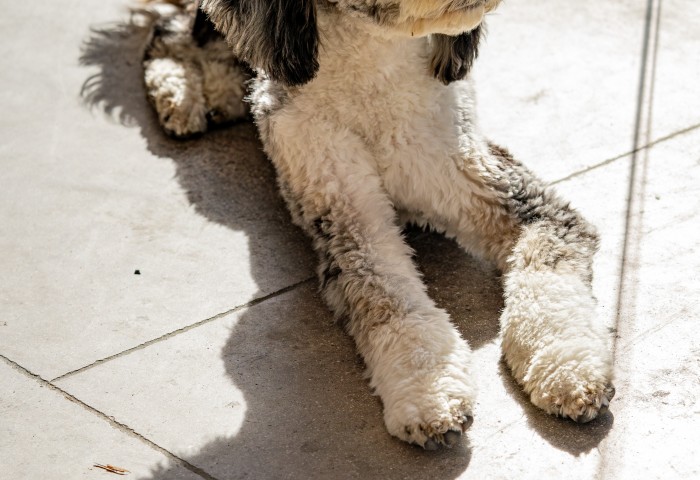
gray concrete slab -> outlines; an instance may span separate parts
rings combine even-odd
[[[482,390],[476,412],[477,421],[469,433],[470,442],[448,451],[430,453],[404,444],[389,436],[384,429],[379,401],[370,394],[351,340],[330,322],[330,316],[309,285],[233,315],[57,382],[64,388],[216,478],[432,478],[437,470],[449,478],[511,478],[535,468],[561,475],[572,469],[581,472],[580,478],[589,478],[596,470],[600,456],[593,446],[609,427],[605,420],[582,430],[572,423],[549,418],[531,410],[500,365],[497,341],[493,338],[477,347],[475,362]],[[468,338],[474,329],[478,338],[484,334],[479,324],[459,324]],[[496,325],[498,309],[492,309],[489,320]],[[509,458],[509,462],[493,464],[493,458]],[[533,417],[543,435],[529,424]],[[151,478],[168,479],[167,471]]]
[[[379,401],[371,395],[362,375],[363,368],[351,340],[335,324],[311,283],[241,312],[226,317],[59,381],[59,385],[119,419],[156,443],[162,445],[218,478],[304,478],[309,475],[319,478],[362,478],[368,475],[390,478],[430,475],[438,467],[458,475],[469,463],[469,449],[457,449],[435,457],[393,439],[384,430]],[[413,231],[411,235],[433,294],[441,304],[449,304],[464,322],[465,332],[476,346],[492,344],[497,333],[496,315],[501,306],[500,292],[493,268],[474,262],[452,243],[438,236]],[[167,419],[155,413],[164,404],[169,405]],[[105,377],[130,379],[106,384]],[[97,382],[102,388],[96,389],[88,383]],[[466,281],[472,288],[461,288]]]
[[[500,363],[497,320],[501,306],[499,278],[493,269],[472,259],[439,235],[408,231],[431,295],[448,311],[473,348],[481,393],[467,443],[448,451],[426,453],[390,438],[382,426],[380,401],[370,395],[350,339],[334,326],[311,281],[277,294],[273,293],[311,276],[314,262],[306,240],[290,223],[251,124],[243,124],[183,143],[163,137],[143,96],[139,59],[143,35],[124,29],[125,10],[121,1],[70,1],[53,4],[7,2],[0,18],[0,213],[0,268],[0,356],[18,363],[0,362],[0,462],[8,478],[108,478],[111,474],[89,469],[93,461],[124,466],[140,479],[190,478],[167,450],[192,463],[205,478],[573,478],[697,478],[700,350],[693,328],[698,319],[698,143],[697,53],[700,40],[693,0],[572,4],[553,0],[510,0],[489,20],[490,30],[476,73],[484,130],[550,181],[568,177],[557,189],[598,226],[604,239],[595,266],[599,313],[616,332],[617,395],[607,416],[583,426],[548,417],[532,407]],[[28,371],[54,382],[76,397],[74,403]],[[655,147],[625,154],[656,141]],[[262,297],[248,308],[230,310]]]
[[[614,413],[585,426],[547,416],[531,406],[500,361],[498,317],[502,304],[498,275],[493,269],[470,258],[442,236],[412,230],[407,232],[432,297],[447,309],[474,350],[474,369],[479,381],[479,398],[467,443],[450,451],[431,454],[401,444],[384,432],[380,403],[370,395],[351,341],[332,321],[311,283],[250,308],[58,381],[58,385],[129,426],[217,478],[306,478],[432,478],[438,468],[443,476],[458,478],[531,478],[532,471],[545,478],[592,478],[600,471],[602,459],[598,446],[614,425]],[[621,161],[557,185],[605,232],[602,250],[597,266],[596,291],[601,300],[601,313],[612,326],[624,229],[625,191],[613,187],[627,183],[629,162]],[[594,201],[606,195],[606,202]],[[169,407],[158,415],[163,404]]]
[[[632,179],[632,189],[623,268],[623,281],[617,330],[616,365],[618,393],[615,412],[616,426],[600,447],[605,456],[603,465],[608,478],[699,478],[700,467],[696,459],[700,453],[700,340],[697,335],[697,326],[700,319],[700,260],[697,250],[700,240],[700,158],[697,147],[700,143],[700,131],[696,130],[641,152],[634,159],[636,166]]]
[[[303,235],[292,225],[276,189],[272,168],[262,153],[254,128],[248,123],[189,142],[170,141],[159,130],[143,94],[140,60],[144,36],[114,23],[126,13],[121,1],[96,8],[88,3],[51,4],[40,10],[32,4],[14,2],[0,21],[0,86],[0,154],[4,160],[0,193],[0,250],[2,322],[0,352],[48,380],[311,277],[315,260]],[[51,32],[50,41],[36,34],[41,27]],[[41,20],[28,26],[25,19],[37,14]]]
[[[700,4],[693,0],[623,0],[601,4],[597,2],[563,2],[555,0],[514,0],[503,3],[488,19],[488,33],[475,72],[483,131],[495,141],[506,146],[544,178],[553,181],[643,146],[638,137],[639,108],[646,109],[652,104],[654,112],[649,135],[640,140],[653,141],[700,122],[700,104],[696,84],[700,74],[700,62],[696,62],[700,33],[691,19],[700,16]],[[647,93],[653,85],[654,95]]]
[[[107,478],[114,475],[97,468],[95,464],[112,465],[128,470],[128,478],[147,478],[160,471],[169,471],[168,479],[198,479],[202,478],[169,456],[132,435],[115,427],[108,419],[67,398],[57,390],[0,360],[0,460],[2,478],[15,480],[24,479],[46,479],[50,478],[83,479]]]
[[[670,353],[679,336],[671,330],[658,346],[643,345],[647,363],[629,359],[621,331],[618,349],[618,396],[609,414],[585,426],[549,417],[532,407],[501,364],[496,322],[501,305],[497,274],[488,267],[472,260],[440,236],[412,231],[408,232],[433,297],[448,310],[474,349],[480,389],[475,422],[469,433],[469,442],[453,450],[432,455],[401,445],[385,433],[381,423],[381,405],[370,396],[350,340],[332,322],[310,284],[239,313],[224,318],[57,382],[61,387],[112,415],[215,477],[303,478],[311,472],[318,478],[430,478],[438,467],[443,474],[457,478],[534,478],[533,471],[541,478],[639,478],[642,471],[638,459],[628,464],[618,458],[666,442],[675,453],[658,458],[647,452],[650,466],[644,466],[644,478],[666,478],[675,470],[693,475],[695,464],[680,460],[695,456],[698,421],[693,405],[696,392],[692,342],[685,346],[688,359],[658,365],[660,347]],[[617,322],[618,282],[625,242],[626,190],[634,157],[629,157],[561,183],[556,187],[598,226],[604,238],[596,266],[595,290],[600,302],[600,313],[613,328]],[[692,189],[694,175],[692,148],[698,137],[690,134],[652,149],[648,154],[683,168]],[[646,441],[639,442],[640,431],[628,418],[638,419],[641,401],[645,406],[644,417],[655,416],[661,429],[644,429]],[[668,200],[670,206],[686,195],[688,207],[679,213],[681,218],[697,210],[692,193],[683,188]],[[658,417],[660,407],[671,399],[689,408],[673,417]],[[631,376],[644,376],[642,392],[630,393]],[[654,370],[678,369],[682,376],[666,378]],[[646,311],[640,311],[626,321],[639,326]],[[666,227],[674,224],[659,214],[651,217]],[[689,245],[697,241],[697,233],[684,232]],[[691,315],[683,325],[693,325],[696,319]],[[688,269],[697,269],[690,257]],[[686,441],[669,443],[676,436]],[[168,405],[162,415],[153,413]]]

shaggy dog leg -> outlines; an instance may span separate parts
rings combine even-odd
[[[208,127],[244,118],[248,113],[247,105],[242,101],[246,93],[245,83],[250,77],[248,71],[235,58],[223,39],[217,34],[210,34],[207,39],[201,34],[199,39],[192,36],[192,23],[195,13],[157,4],[161,9],[150,13],[155,17],[153,36],[146,49],[144,63],[144,76],[148,97],[158,114],[159,121],[166,132],[171,136],[182,138],[206,131]]]
[[[474,138],[469,156],[449,159],[440,164],[432,163],[428,170],[424,163],[413,165],[413,178],[421,183],[412,185],[392,184],[391,171],[385,184],[413,220],[420,224],[429,224],[455,238],[467,250],[496,262],[504,272],[505,308],[501,317],[501,327],[503,354],[516,380],[522,385],[534,404],[549,413],[568,417],[580,422],[590,421],[606,408],[614,393],[612,385],[612,357],[607,329],[596,317],[592,286],[592,257],[597,249],[598,239],[594,228],[504,150]]]
[[[275,165],[281,189],[296,222],[312,237],[321,261],[319,272],[324,298],[346,325],[367,365],[371,385],[383,400],[386,426],[392,435],[427,448],[453,443],[471,422],[475,386],[470,371],[470,352],[444,311],[437,308],[427,295],[396,222],[395,206],[421,224],[429,224],[453,237],[468,250],[495,261],[505,273],[505,307],[501,320],[504,358],[534,403],[548,412],[586,422],[598,415],[612,398],[611,355],[606,328],[595,318],[591,264],[598,243],[595,230],[505,151],[489,145],[476,133],[469,82],[450,82],[465,75],[479,37],[479,31],[457,37],[436,37],[433,41],[378,35],[392,17],[358,19],[363,2],[333,2],[318,9],[312,0],[206,0],[203,6],[240,55],[263,69],[250,94],[264,149]],[[204,129],[212,105],[239,98],[239,81],[215,81],[235,74],[205,66],[210,59],[231,59],[230,54],[216,54],[221,39],[199,44],[175,22],[156,33],[146,63],[146,82],[163,124],[178,136]],[[318,48],[316,13],[320,15],[322,49]]]
[[[278,171],[281,189],[295,221],[313,238],[314,246],[320,257],[319,276],[324,297],[338,318],[344,321],[366,363],[371,386],[383,401],[385,423],[390,433],[400,439],[432,449],[441,444],[453,444],[471,423],[475,389],[470,369],[470,349],[450,322],[447,313],[436,307],[428,296],[412,261],[410,248],[403,241],[392,204],[382,187],[373,158],[360,139],[348,132],[338,130],[312,115],[281,115],[277,117],[273,114],[258,117],[263,142]],[[313,134],[313,138],[300,134],[298,124]],[[266,104],[262,97],[253,101],[258,109]]]
[[[615,392],[612,382],[612,356],[609,334],[604,324],[596,316],[596,303],[592,293],[592,257],[598,246],[598,238],[594,228],[550,190],[546,188],[504,150],[492,147],[492,161],[503,168],[507,189],[505,198],[508,212],[520,226],[507,262],[504,287],[505,308],[501,317],[504,356],[517,381],[521,383],[535,405],[550,413],[568,417],[579,422],[588,422],[606,409]]]

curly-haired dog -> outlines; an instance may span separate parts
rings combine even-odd
[[[476,389],[469,348],[443,311],[428,296],[400,231],[404,221],[436,229],[455,239],[467,251],[493,261],[504,273],[505,307],[500,318],[503,354],[507,363],[533,403],[545,411],[586,423],[605,410],[613,395],[611,351],[606,327],[596,317],[592,287],[592,260],[599,240],[593,227],[503,149],[487,141],[477,129],[472,84],[465,78],[476,55],[485,17],[501,0],[203,0],[198,9],[184,1],[170,0],[172,10],[161,13],[143,63],[148,94],[165,129],[177,137],[202,132],[211,124],[246,116],[244,82],[255,69],[249,97],[265,150],[276,167],[280,188],[295,221],[311,238],[320,259],[318,272],[325,300],[353,337],[367,367],[371,386],[383,400],[385,425],[392,435],[427,448],[454,443],[471,423]]]

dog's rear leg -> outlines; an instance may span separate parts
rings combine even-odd
[[[144,54],[144,79],[148,97],[157,112],[159,121],[165,132],[174,137],[183,138],[204,132],[210,127],[245,118],[248,113],[247,105],[243,100],[246,93],[246,83],[250,77],[250,71],[236,59],[230,48],[201,11],[197,10],[196,19],[193,8],[186,11],[170,6],[153,12],[153,34]]]
[[[337,135],[327,124],[309,119],[308,128],[314,132],[314,141],[296,132],[300,129],[286,124],[300,119],[281,116],[274,129],[268,129],[263,122],[261,130],[267,149],[277,168],[282,192],[290,207],[294,219],[313,239],[314,248],[320,256],[319,275],[324,298],[352,336],[366,364],[371,386],[382,399],[386,426],[391,434],[403,440],[431,449],[441,444],[453,445],[471,423],[475,389],[470,370],[470,350],[443,310],[437,308],[427,295],[412,259],[412,252],[404,242],[396,222],[394,210],[369,159],[369,155],[362,143],[346,132]],[[278,132],[294,132],[287,139]]]
[[[573,209],[501,148],[485,144],[468,158],[445,159],[445,168],[432,168],[419,176],[423,192],[426,184],[432,185],[430,198],[402,198],[408,208],[421,212],[421,219],[446,232],[468,250],[496,262],[504,272],[505,308],[501,316],[502,347],[505,359],[517,381],[522,385],[534,404],[550,413],[569,417],[580,422],[589,421],[605,410],[614,393],[611,382],[612,366],[609,332],[597,317],[592,292],[592,258],[597,249],[598,239],[595,229]],[[401,191],[410,191],[404,185]]]

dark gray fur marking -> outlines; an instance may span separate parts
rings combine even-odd
[[[326,290],[330,283],[337,280],[342,271],[342,269],[329,251],[330,244],[333,242],[333,234],[326,221],[324,226],[324,221],[322,217],[317,217],[311,224],[314,230],[314,245],[319,253],[320,261],[318,269],[320,283],[320,287],[322,291]]]
[[[494,144],[489,144],[491,154],[498,158],[503,171],[503,182],[493,186],[505,194],[507,211],[517,219],[518,223],[525,226],[540,223],[557,238],[562,241],[562,245],[571,245],[589,254],[586,260],[588,270],[591,270],[591,256],[599,247],[599,237],[594,227],[566,202],[560,199],[551,188],[547,188],[543,182],[530,173],[526,167],[516,160],[512,156],[507,150]],[[561,255],[557,254],[557,249],[553,249],[547,263],[553,266],[561,259]],[[583,260],[577,257],[577,261]]]
[[[456,36],[451,36],[440,34],[434,34],[431,38],[432,47],[431,68],[435,77],[445,84],[462,79],[466,77],[478,55],[478,50],[480,41],[485,28],[483,23],[474,29]]]
[[[315,0],[203,0],[201,6],[219,31],[223,33],[236,54],[253,67],[262,69],[272,78],[288,85],[301,85],[314,78],[319,67],[318,58],[319,36],[316,21],[316,11]]]
[[[354,12],[360,13],[370,18],[378,24],[381,25],[390,24],[396,21],[400,12],[400,5],[396,3],[392,3],[384,5],[380,5],[375,1],[369,1],[362,5],[350,5],[348,8]]]
[[[223,39],[223,35],[217,31],[214,25],[205,13],[198,7],[196,11],[192,29],[192,34],[199,47],[202,47],[208,43],[215,40]]]
[[[401,300],[387,290],[382,278],[378,276],[371,258],[370,248],[357,225],[348,224],[345,219],[353,217],[345,210],[341,212],[328,212],[312,219],[304,221],[303,226],[313,239],[313,245],[319,257],[318,273],[320,282],[320,288],[324,298],[333,311],[338,322],[347,330],[353,324],[379,325],[388,321],[391,317],[400,316],[405,313],[407,307]]]

